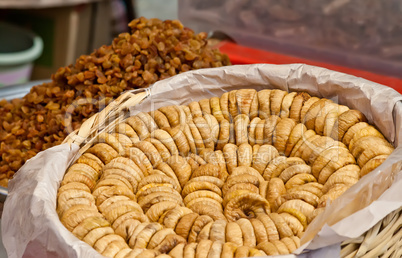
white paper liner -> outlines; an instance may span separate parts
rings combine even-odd
[[[146,100],[132,109],[133,114],[139,110],[147,111],[171,104],[187,104],[192,101],[221,95],[230,90],[250,87],[260,90],[264,88],[277,88],[289,91],[306,91],[315,96],[327,98],[363,112],[371,123],[375,124],[387,138],[397,148],[383,164],[374,171],[363,178],[329,206],[325,211],[311,223],[302,239],[304,250],[317,249],[299,257],[339,257],[340,242],[346,239],[358,237],[391,212],[402,206],[402,178],[401,174],[402,160],[401,136],[402,96],[393,89],[359,78],[325,69],[301,64],[283,65],[257,64],[191,71],[156,83],[149,89],[150,95]],[[25,164],[10,182],[9,191],[2,216],[2,230],[3,242],[9,257],[103,257],[85,243],[77,239],[60,223],[55,209],[57,189],[69,164],[73,163],[79,147],[63,144],[40,153]]]

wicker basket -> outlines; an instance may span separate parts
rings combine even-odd
[[[364,234],[358,238],[347,240],[342,243],[341,257],[402,257],[402,229],[401,231],[402,223],[402,208],[401,208],[389,214]]]
[[[108,132],[130,115],[129,108],[134,106],[149,96],[149,92],[145,91],[137,93],[132,93],[136,91],[129,91],[124,93],[104,108],[103,110],[92,116],[82,124],[82,125],[78,130],[74,131],[67,136],[63,142],[64,143],[75,144],[80,146],[80,154],[84,153],[92,144],[95,139],[96,139],[96,135],[104,131]]]
[[[385,137],[397,147],[382,166],[361,179],[359,183],[353,186],[334,202],[346,200],[347,206],[332,205],[323,211],[330,214],[328,224],[335,226],[350,218],[356,219],[358,211],[371,207],[372,202],[383,197],[388,189],[393,193],[400,193],[402,162],[402,96],[391,89],[356,77],[331,71],[321,68],[297,64],[280,66],[265,64],[250,65],[198,70],[175,76],[157,83],[150,88],[124,93],[100,112],[84,122],[80,129],[70,134],[65,140],[66,144],[54,147],[40,153],[25,164],[10,183],[9,192],[4,208],[2,222],[3,243],[10,257],[36,256],[81,257],[100,257],[99,253],[72,235],[61,223],[55,210],[57,190],[67,168],[78,156],[86,151],[96,139],[99,133],[112,131],[115,126],[130,116],[132,110],[149,111],[166,105],[166,100],[176,100],[181,104],[213,96],[219,96],[227,91],[249,87],[259,90],[266,88],[276,88],[288,91],[307,91],[310,95],[335,99],[340,103],[363,112],[369,121],[375,124]],[[400,228],[402,224],[402,200],[399,194],[394,194],[391,202],[383,204],[382,209],[374,210],[371,214],[376,219],[368,218],[370,224],[360,224],[350,230],[349,226],[345,230],[354,233],[344,237],[341,233],[336,240],[326,242],[328,236],[316,234],[313,223],[328,217],[319,215],[310,225],[305,233],[307,241],[315,237],[324,237],[322,246],[308,246],[307,249],[315,249],[336,243],[336,253],[331,253],[334,257],[339,257],[339,245],[343,240],[341,257],[374,257],[378,256],[391,257],[401,257],[402,235]],[[370,191],[370,198],[365,198],[366,192],[357,191],[363,186]],[[310,255],[314,257],[323,257],[314,251]],[[340,210],[342,215],[338,216]]]
[[[364,234],[359,237],[345,241],[341,245],[341,257],[402,257],[402,229],[402,208],[401,208],[389,214]],[[135,106],[145,99],[150,96],[149,91],[145,91],[139,93],[127,92],[123,94],[100,112],[93,116],[82,125],[80,129],[72,133],[65,139],[65,143],[80,145],[80,154],[84,153],[92,144],[99,133],[111,131],[117,124],[121,122],[131,114],[129,108]]]

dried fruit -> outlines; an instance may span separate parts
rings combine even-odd
[[[68,169],[59,189],[57,211],[63,224],[81,239],[87,242],[103,255],[158,257],[178,256],[221,257],[254,256],[287,254],[300,247],[300,239],[310,222],[324,210],[326,205],[339,196],[359,180],[360,176],[379,166],[394,149],[374,127],[364,123],[352,124],[365,119],[360,113],[353,112],[325,99],[320,99],[301,94],[282,92],[278,90],[265,90],[260,93],[253,90],[236,90],[222,96],[191,103],[187,106],[171,106],[159,109],[159,119],[154,119],[149,113],[140,113],[117,125],[117,132],[99,134],[98,141]],[[336,118],[340,128],[350,127],[344,134],[343,139],[347,145],[328,136],[321,136],[329,127],[333,127],[332,118]],[[305,119],[306,125],[294,121],[289,115]],[[261,109],[280,115],[264,115]],[[3,123],[5,127],[16,132],[22,128],[8,128],[8,123]],[[155,48],[164,49],[164,44],[157,44]],[[186,52],[186,58],[191,59],[192,55]],[[162,130],[158,124],[167,125]]]

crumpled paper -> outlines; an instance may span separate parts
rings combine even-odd
[[[374,171],[363,178],[329,206],[325,211],[310,224],[301,241],[303,245],[298,251],[300,257],[339,257],[340,243],[345,239],[358,237],[391,212],[402,206],[402,172],[402,149],[399,145],[402,141],[402,96],[393,89],[359,78],[321,68],[301,64],[283,65],[256,64],[197,70],[184,73],[156,83],[148,90],[149,97],[131,109],[132,114],[141,111],[148,111],[170,104],[187,104],[192,101],[220,95],[229,90],[252,87],[257,90],[277,88],[289,91],[306,91],[315,96],[327,98],[363,112],[371,123],[375,124],[391,143],[397,148],[384,163]],[[77,157],[78,147],[74,145],[63,144],[40,153],[25,164],[9,183],[9,195],[5,203],[2,220],[2,230],[3,242],[9,257],[103,257],[85,243],[74,237],[60,222],[55,211],[57,190],[67,168]]]

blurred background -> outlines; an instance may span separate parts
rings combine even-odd
[[[117,34],[128,31],[127,25],[130,20],[139,17],[166,19],[178,19],[186,26],[197,32],[208,32],[211,39],[217,39],[219,43],[216,47],[228,55],[233,64],[268,63],[304,63],[320,66],[366,78],[398,89],[402,89],[402,1],[398,0],[310,0],[301,2],[296,0],[225,0],[219,1],[205,0],[20,0],[0,0],[0,87],[9,84],[21,84],[27,81],[48,79],[59,68],[73,63],[80,55],[87,54],[105,44],[110,44]],[[14,25],[27,31],[20,31],[9,25]]]
[[[0,86],[11,84],[23,83],[28,80],[35,80],[48,79],[59,68],[73,63],[81,55],[90,53],[95,49],[105,44],[110,45],[113,38],[119,33],[128,31],[128,21],[140,16],[167,19],[178,19],[178,0],[44,0],[23,0],[19,1],[7,0],[1,0],[0,5],[0,64]],[[25,63],[34,62],[33,67],[17,67],[18,63]],[[1,78],[7,72],[8,76],[4,80],[2,85]],[[14,80],[10,77],[19,77]]]

